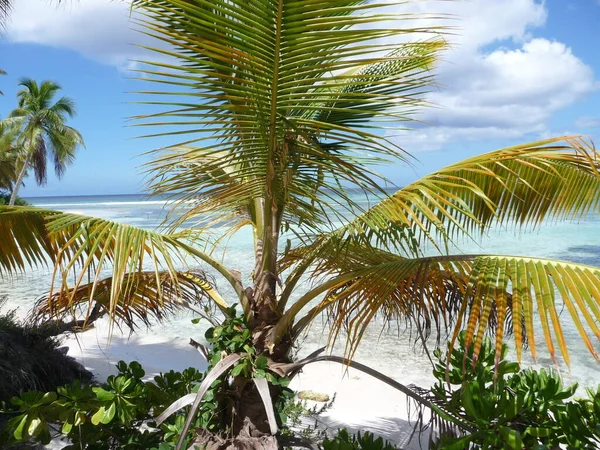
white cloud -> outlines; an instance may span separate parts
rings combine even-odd
[[[130,18],[129,4],[121,1],[99,0],[87,0],[68,2],[62,2],[59,6],[55,2],[36,0],[18,0],[15,4],[8,27],[7,34],[8,39],[14,42],[34,43],[70,49],[78,52],[89,58],[105,63],[125,67],[129,59],[135,59],[143,52],[134,45],[149,41],[140,33],[136,32]]]
[[[498,49],[488,54],[476,53],[463,58],[451,68],[442,67],[440,77],[444,85],[443,89],[432,94],[431,99],[442,107],[425,112],[424,119],[434,125],[487,127],[496,125],[503,128],[531,124],[538,124],[546,120],[553,112],[570,104],[594,89],[595,82],[592,70],[576,57],[564,44],[543,39],[534,39],[515,50]]]
[[[545,136],[549,132],[545,122],[558,110],[572,104],[598,87],[592,70],[573,54],[572,50],[560,42],[531,37],[531,30],[545,23],[547,15],[544,5],[533,0],[475,0],[462,2],[449,2],[444,12],[454,12],[459,18],[460,34],[449,37],[452,47],[445,55],[436,73],[440,88],[428,96],[438,107],[424,111],[419,118],[429,125],[395,138],[407,151],[438,150],[452,142],[469,142],[520,138],[526,135]]]
[[[575,125],[579,128],[600,128],[600,117],[584,116],[579,118],[575,121]]]
[[[420,129],[401,139],[407,150],[438,149],[451,142],[511,138],[518,138],[528,133],[541,134],[547,132],[546,121],[558,110],[572,104],[597,87],[593,72],[564,44],[547,39],[534,38],[530,34],[545,23],[548,13],[542,0],[467,0],[459,1],[417,2],[393,6],[401,12],[437,12],[454,15],[455,19],[450,21],[421,20],[409,25],[424,26],[444,24],[456,27],[455,34],[446,37],[452,44],[437,71],[440,89],[430,95],[430,99],[441,107],[424,111],[421,119],[434,126]],[[98,61],[123,67],[128,65],[127,60],[139,58],[142,51],[131,44],[148,43],[150,39],[135,31],[129,18],[128,3],[106,0],[83,0],[58,6],[38,0],[18,0],[8,32],[9,39],[20,42],[32,42],[71,49]],[[403,22],[398,26],[408,26]]]

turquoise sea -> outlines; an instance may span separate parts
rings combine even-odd
[[[478,244],[466,241],[459,246],[463,252],[489,254],[523,255],[559,259],[592,265],[600,266],[600,218],[590,218],[584,221],[548,223],[538,229],[526,233],[513,229],[495,229]],[[428,384],[431,380],[431,366],[425,355],[414,345],[416,337],[407,330],[399,335],[396,327],[383,328],[376,322],[365,338],[356,356],[357,360],[372,366],[404,383]],[[26,199],[36,206],[104,218],[146,228],[153,228],[161,224],[169,209],[169,202],[159,198],[152,198],[142,195],[112,195],[100,196],[40,197]],[[0,279],[0,295],[8,295],[10,307],[18,307],[22,315],[32,307],[37,297],[48,290],[51,276],[49,269],[37,269],[22,275]],[[572,366],[570,372],[565,366],[560,369],[566,381],[578,381],[583,385],[595,385],[600,383],[600,366],[580,343],[577,333],[569,321],[568,314],[564,311],[565,329],[571,354]],[[239,270],[247,280],[253,267],[253,246],[249,230],[242,230],[229,241],[225,252],[218,254],[229,267]],[[203,335],[202,327],[191,323],[191,314],[183,313],[163,324],[140,330],[140,334],[188,341],[191,336],[199,340]],[[304,354],[326,343],[326,325],[323,320],[317,319],[311,331],[305,338],[299,353]],[[543,353],[538,359],[538,366],[552,366],[550,359]],[[226,299],[235,297],[221,284],[222,294]],[[336,346],[336,352],[344,349],[342,344]],[[307,287],[299,287],[298,295]],[[536,341],[541,342],[541,334]]]

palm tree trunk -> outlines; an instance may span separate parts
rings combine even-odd
[[[14,206],[15,201],[19,190],[26,172],[29,162],[29,155],[24,162],[23,166],[14,185],[12,190],[11,195],[9,202],[9,206]]]

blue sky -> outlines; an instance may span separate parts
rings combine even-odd
[[[453,2],[419,2],[409,7],[414,10],[454,13],[457,33],[451,37],[452,49],[446,52],[437,70],[440,87],[429,96],[440,108],[424,110],[420,118],[428,124],[392,139],[420,160],[414,169],[398,166],[385,168],[382,172],[398,184],[402,185],[445,165],[473,155],[505,146],[563,134],[582,134],[600,139],[600,53],[596,50],[600,34],[596,28],[600,20],[600,0],[469,0]],[[149,39],[132,29],[126,4],[107,0],[83,0],[56,7],[43,0],[19,0],[7,30],[0,40],[0,66],[9,74],[0,78],[0,116],[5,116],[14,106],[18,78],[26,76],[40,80],[51,79],[62,85],[64,94],[76,100],[78,114],[71,124],[83,133],[86,145],[61,181],[51,178],[46,186],[38,187],[29,179],[21,193],[26,196],[116,194],[142,192],[144,183],[138,167],[145,159],[138,155],[170,141],[136,139],[143,131],[132,126],[128,118],[144,111],[143,107],[130,103],[136,99],[130,92],[146,88],[143,82],[131,79],[135,65],[129,60],[147,57],[134,43],[147,44]]]

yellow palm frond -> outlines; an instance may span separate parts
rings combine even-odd
[[[50,289],[49,298],[64,306],[65,299],[77,303],[79,298],[89,289],[89,297],[93,299],[99,288],[104,298],[108,289],[107,312],[115,318],[126,318],[126,314],[116,312],[127,304],[118,303],[136,293],[140,294],[136,287],[143,278],[145,286],[150,286],[147,280],[149,273],[154,273],[156,294],[148,291],[153,299],[163,298],[162,285],[168,286],[169,296],[179,289],[182,294],[193,284],[202,289],[200,281],[188,278],[180,273],[200,263],[205,263],[214,269],[229,282],[239,295],[244,296],[241,284],[237,278],[212,257],[192,246],[188,240],[193,234],[193,230],[181,233],[163,234],[102,219],[29,207],[0,207],[0,228],[3,238],[0,242],[0,271],[9,274],[49,263],[53,264],[53,283]],[[204,290],[221,309],[227,306],[219,296],[206,286]],[[111,283],[101,281],[107,275]],[[183,286],[179,284],[187,279]]]
[[[82,320],[84,326],[107,314],[119,324],[124,324],[132,330],[139,327],[140,323],[150,326],[152,318],[161,321],[170,314],[182,309],[189,309],[203,311],[204,307],[213,308],[217,305],[224,308],[228,306],[214,288],[214,282],[208,278],[204,272],[195,271],[171,273],[165,272],[141,272],[125,275],[124,284],[126,288],[119,291],[116,298],[112,297],[112,278],[108,278],[69,289],[59,291],[43,297],[38,301],[32,314],[34,320],[42,322],[46,319],[64,318],[71,315],[75,320]]]
[[[356,348],[366,328],[378,314],[387,320],[398,319],[417,326],[426,338],[435,326],[439,337],[454,327],[451,343],[455,341],[460,330],[466,325],[468,345],[474,341],[477,355],[487,329],[494,329],[498,355],[507,329],[513,332],[519,360],[526,340],[534,359],[536,354],[540,329],[551,357],[555,360],[557,346],[567,366],[570,361],[559,310],[564,306],[590,353],[598,360],[598,344],[594,345],[589,336],[594,335],[600,342],[600,269],[584,265],[545,259],[497,255],[460,255],[409,259],[378,250],[371,259],[364,250],[361,254],[338,255],[328,263],[321,264],[320,269],[324,274],[329,269],[330,279],[304,296],[285,313],[274,333],[274,340],[285,333],[303,307],[321,294],[325,294],[324,299],[296,324],[295,332],[307,326],[315,315],[326,310],[332,325],[331,338],[335,339],[341,330],[348,332],[348,350],[351,354]],[[536,323],[535,314],[540,315]]]
[[[308,269],[324,255],[328,255],[358,246],[380,248],[409,257],[420,257],[427,253],[427,245],[443,254],[449,253],[449,244],[458,237],[468,236],[475,239],[495,224],[515,224],[522,228],[533,228],[545,220],[579,219],[589,213],[600,211],[600,155],[591,144],[578,138],[562,137],[516,146],[474,157],[446,167],[400,189],[345,225],[328,233],[319,234],[311,243],[294,248],[279,259],[282,269],[292,268],[281,297],[282,310],[298,282]]]
[[[418,256],[424,249],[423,244],[429,244],[447,253],[448,244],[461,235],[475,238],[495,224],[516,224],[521,227],[535,227],[545,220],[578,219],[591,212],[600,212],[600,155],[589,142],[573,137],[562,137],[516,146],[473,157],[439,170],[399,190],[341,228],[331,233],[331,239],[336,242],[346,239],[396,250],[407,256]],[[328,236],[322,236],[316,245],[325,245]],[[306,255],[310,252],[307,247],[301,251]]]

